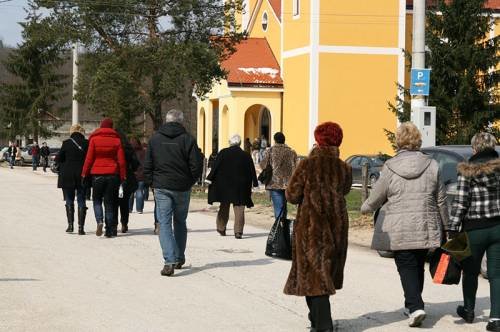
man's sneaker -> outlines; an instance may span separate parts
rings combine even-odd
[[[490,320],[487,325],[486,329],[489,331],[496,332],[500,332],[500,320],[496,319],[498,320]]]
[[[475,316],[475,314],[473,310],[468,310],[463,306],[458,306],[456,310],[457,314],[466,322],[470,324],[473,323]]]
[[[102,236],[103,232],[103,223],[98,223],[97,226],[96,232],[96,236]]]
[[[182,267],[185,263],[185,259],[181,259],[183,260],[178,260],[180,261],[176,263],[174,267],[176,269],[182,269]]]
[[[416,310],[416,311],[410,314],[408,322],[409,327],[419,327],[425,319],[426,318],[426,314],[424,310]]]
[[[174,265],[170,265],[164,265],[164,267],[161,271],[161,275],[164,276],[172,276],[174,273]]]

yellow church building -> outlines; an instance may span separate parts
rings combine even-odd
[[[286,135],[286,142],[301,155],[306,155],[314,143],[313,131],[318,124],[327,121],[339,122],[344,131],[344,141],[341,148],[343,157],[360,153],[393,153],[383,129],[394,131],[397,125],[397,119],[388,109],[388,102],[394,102],[398,91],[397,84],[409,86],[409,75],[403,49],[411,50],[411,0],[359,0],[355,1],[333,0],[245,0],[246,11],[241,18],[241,27],[248,32],[249,38],[238,45],[237,51],[221,65],[228,71],[227,79],[214,86],[212,92],[198,100],[198,121],[197,136],[198,144],[205,154],[210,154],[214,148],[221,149],[227,147],[229,136],[236,133],[251,140],[264,135],[271,143],[274,132],[281,131]],[[492,31],[492,37],[497,35],[497,31]]]

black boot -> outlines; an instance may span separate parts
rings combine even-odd
[[[68,225],[68,229],[67,227],[66,232],[71,233],[74,231],[74,214],[75,210],[73,205],[70,206],[66,205],[66,210]]]
[[[78,234],[81,235],[85,235],[84,227],[85,223],[87,207],[80,208],[79,206],[78,211]]]

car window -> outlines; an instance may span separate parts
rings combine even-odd
[[[361,157],[354,157],[351,161],[351,163],[350,163],[352,167],[360,167],[360,165]]]
[[[362,166],[366,164],[367,162],[370,166],[370,160],[366,157],[362,157],[361,160],[360,165]]]
[[[372,165],[376,167],[380,167],[384,165],[384,161],[379,158],[371,158]]]
[[[445,184],[457,183],[457,166],[460,161],[458,158],[445,153],[435,152],[432,157],[438,162],[441,176],[441,181]]]

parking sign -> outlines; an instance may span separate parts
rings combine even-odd
[[[411,69],[411,80],[410,95],[419,95],[428,96],[430,91],[430,69]]]

